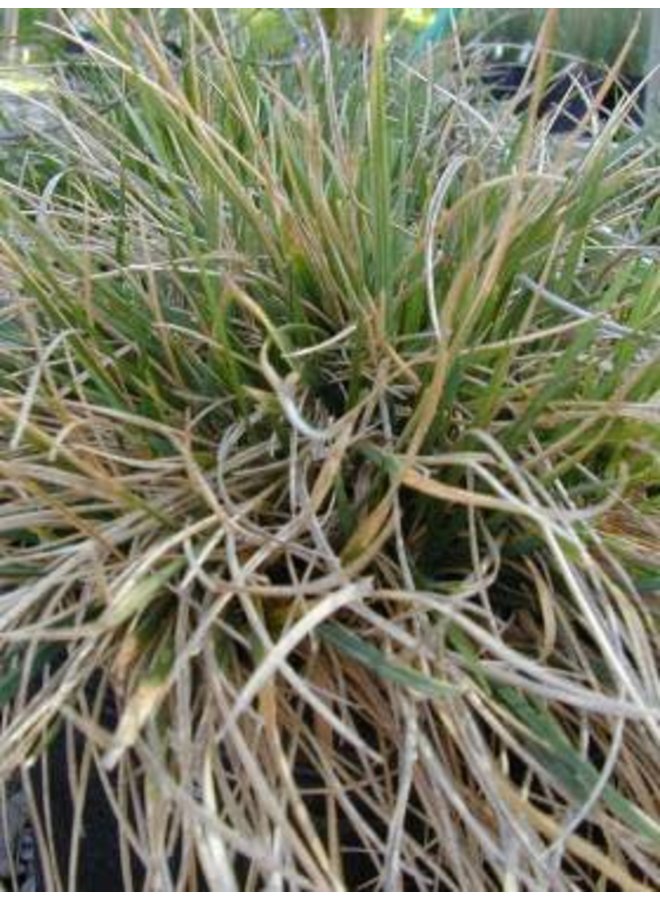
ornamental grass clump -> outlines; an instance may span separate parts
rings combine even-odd
[[[375,19],[367,48],[330,42],[318,22],[285,58],[261,58],[247,27],[206,10],[183,13],[174,54],[154,17],[96,11],[73,89],[58,92],[56,127],[37,137],[1,193],[0,262],[7,297],[0,312],[1,773],[24,775],[46,887],[72,890],[92,821],[84,793],[93,781],[118,824],[118,870],[127,889],[174,890],[638,890],[660,886],[660,714],[658,568],[660,556],[659,174],[657,148],[625,121],[629,97],[600,131],[590,122],[558,143],[538,116],[553,20],[547,19],[534,54],[528,116],[516,117],[516,103],[476,105],[469,59],[404,59]],[[62,740],[73,809],[63,858],[59,800],[48,788],[43,761]]]

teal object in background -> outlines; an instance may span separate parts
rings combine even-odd
[[[460,12],[460,9],[448,8],[435,10],[436,12],[432,22],[418,37],[413,47],[413,56],[419,53],[430,44],[438,42],[445,38],[452,30],[453,22]]]

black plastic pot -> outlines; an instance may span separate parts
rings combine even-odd
[[[604,72],[585,65],[574,66],[555,77],[543,95],[539,108],[540,116],[552,117],[551,133],[563,133],[573,131],[588,111],[590,102],[597,96],[605,80]],[[496,62],[486,66],[481,77],[491,96],[498,100],[506,101],[515,97],[523,82],[527,69],[526,65],[510,62]],[[607,120],[623,97],[638,89],[642,78],[628,75],[620,77],[607,93],[599,109],[599,118]],[[627,120],[637,125],[643,124],[644,89],[641,90],[630,112]],[[516,106],[516,113],[523,113],[529,105],[529,90]]]
[[[56,865],[62,889],[81,891],[125,891],[120,855],[120,836],[116,819],[99,775],[94,770],[90,774],[84,799],[82,828],[74,828],[75,805],[68,774],[71,750],[63,730],[52,741],[47,754],[47,779],[36,765],[31,780],[41,819],[45,821],[45,811],[50,808],[53,842],[50,859],[38,861],[37,891],[57,890],[52,877],[46,877]],[[347,889],[358,890],[377,883],[384,861],[376,858],[362,843],[349,818],[340,813],[338,825],[342,852],[342,868]],[[301,759],[295,765],[293,775],[320,837],[324,841],[326,827],[325,780],[308,761]],[[347,797],[371,830],[385,840],[388,824],[372,814],[362,800],[347,789]],[[143,890],[145,871],[139,860],[135,856],[131,860],[132,889]],[[102,727],[113,730],[117,722],[116,708],[111,698],[106,703],[101,720]],[[73,849],[72,839],[76,832],[79,842],[75,849],[78,861],[74,878],[69,880],[69,863]],[[234,861],[238,884],[242,884],[247,873],[246,862],[239,857]],[[79,732],[72,741],[77,763],[82,758],[84,738]],[[175,881],[179,860],[176,853],[167,863]],[[354,757],[353,748],[341,746],[342,759]],[[204,878],[198,873],[198,890],[206,890]],[[407,890],[416,890],[414,885],[405,885]],[[109,775],[113,788],[117,784]]]
[[[91,891],[125,891],[120,858],[120,845],[118,824],[101,779],[95,767],[91,765],[84,798],[74,798],[69,772],[70,768],[77,769],[84,752],[84,736],[76,730],[70,747],[64,728],[60,728],[49,745],[44,758],[35,765],[30,776],[39,814],[39,827],[44,828],[50,813],[52,844],[48,861],[41,859],[39,846],[37,850],[37,891],[44,891],[57,889],[46,873],[56,867],[63,890]],[[113,732],[117,724],[117,709],[113,696],[106,692],[99,722],[103,728]],[[78,833],[77,862],[73,885],[69,881],[69,863],[73,848],[72,842],[74,833]],[[138,859],[133,856],[130,861],[134,881],[138,886],[144,879],[144,871]],[[75,799],[83,801],[82,822],[77,827],[74,819],[76,812]],[[91,702],[98,685],[98,679],[92,679],[87,697]],[[112,787],[116,786],[116,776],[108,772],[108,779]]]

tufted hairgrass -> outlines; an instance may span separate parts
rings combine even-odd
[[[658,567],[660,557],[658,150],[623,123],[625,108],[584,147],[551,138],[545,122],[516,119],[511,105],[476,107],[466,70],[438,57],[410,66],[376,29],[370,51],[330,44],[321,28],[282,65],[264,60],[245,29],[210,11],[189,11],[182,19],[180,61],[165,47],[156,18],[95,11],[91,67],[57,97],[58,127],[43,135],[0,196],[0,263],[8,296],[0,312],[0,629],[2,636],[0,773],[37,765],[58,729],[84,736],[84,756],[73,768],[79,814],[86,781],[99,772],[120,824],[123,844],[145,865],[144,889],[231,889],[342,890],[633,890],[660,886],[660,810],[653,778],[660,762]],[[60,872],[47,851],[58,816],[54,799],[37,829],[48,886],[73,889],[81,824],[73,827],[73,858]],[[121,712],[115,729],[100,722],[103,697],[111,692]],[[553,18],[539,38],[538,96]]]

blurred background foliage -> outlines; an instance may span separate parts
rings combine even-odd
[[[492,45],[500,55],[517,56],[526,45],[534,41],[546,9],[447,9],[441,10],[412,8],[388,10],[388,27],[409,35],[411,42],[418,41],[425,31],[437,38],[434,22],[451,15],[465,40],[475,40]],[[625,68],[626,73],[639,76],[644,70],[650,10],[636,9],[568,9],[560,9],[556,48],[560,53],[575,56],[597,65],[608,65],[614,61],[639,15],[642,23]],[[307,10],[260,8],[233,9],[263,47],[265,54],[288,53],[293,43],[305,40],[305,34],[314,30],[315,25]],[[56,22],[56,13],[51,9],[23,8],[19,10],[19,44],[30,47],[36,56],[57,57],[66,47],[67,41],[44,29],[43,22]],[[359,39],[367,27],[373,10],[357,10],[321,9],[321,15],[328,32],[335,37]],[[154,10],[175,36],[181,19],[179,9]],[[85,10],[63,10],[84,28]]]

